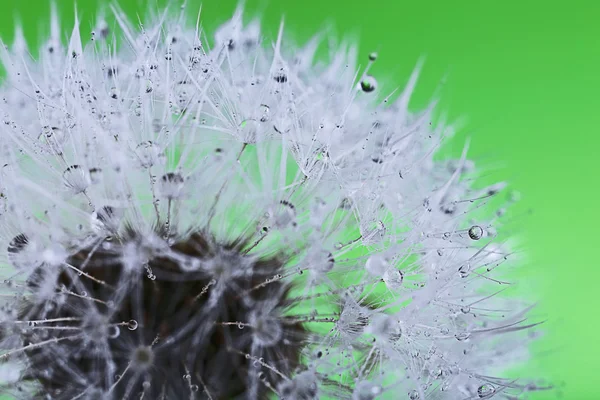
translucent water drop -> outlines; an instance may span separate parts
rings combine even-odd
[[[259,344],[264,347],[269,347],[275,345],[280,342],[280,341],[283,336],[283,328],[281,322],[278,318],[271,316],[264,316],[255,314],[250,316],[250,324],[253,330],[253,337],[257,344]]]
[[[10,253],[14,254],[18,253],[24,250],[27,245],[28,245],[29,241],[28,236],[24,234],[18,234],[10,241],[7,250],[10,255]]]
[[[487,383],[482,385],[477,389],[477,394],[479,398],[481,398],[485,399],[491,397],[496,391],[495,387],[491,384]]]
[[[63,178],[65,186],[71,190],[74,194],[78,194],[84,192],[88,188],[91,183],[91,180],[87,171],[79,165],[72,165],[66,169],[63,173]]]
[[[27,268],[30,267],[28,258],[25,253],[30,243],[28,236],[24,234],[18,234],[10,241],[8,247],[7,246],[8,258],[9,260],[15,268],[20,269]]]
[[[267,122],[270,118],[270,108],[269,106],[265,104],[261,104],[260,107],[260,122]]]
[[[40,140],[44,143],[46,143],[50,150],[58,154],[62,154],[62,147],[67,141],[68,137],[62,129],[58,127],[54,126],[44,126],[40,135]]]
[[[281,397],[288,399],[313,399],[318,398],[318,382],[316,374],[309,370],[297,374],[293,379],[285,381],[280,385],[279,390]]]
[[[408,393],[408,398],[411,400],[419,400],[420,398],[419,392],[417,390],[413,390]]]
[[[372,254],[367,260],[365,266],[366,271],[371,275],[377,277],[382,277],[384,273],[388,270],[389,266],[389,262],[383,255],[379,254]]]
[[[470,272],[470,267],[468,264],[464,264],[459,267],[458,271],[461,277],[462,278],[466,278],[469,276]]]
[[[456,334],[455,333],[455,338],[459,341],[465,341],[469,339],[470,337],[470,333],[466,332],[461,332]]]
[[[296,211],[294,205],[286,200],[282,200],[279,207],[273,212],[273,225],[279,228],[284,228],[295,224]]]
[[[173,199],[178,198],[181,194],[185,181],[182,175],[178,173],[171,172],[162,176],[160,182],[159,187],[159,191],[163,197],[169,199]]]
[[[199,386],[195,384],[193,384],[190,386],[190,390],[193,392],[198,392],[199,388]]]
[[[363,92],[368,93],[373,92],[376,88],[377,83],[374,77],[370,76],[371,75],[367,75],[361,80],[360,85],[360,87]]]
[[[402,330],[398,321],[389,315],[379,313],[372,316],[370,320],[369,325],[365,328],[365,332],[374,336],[379,341],[395,341],[401,338],[402,334]]]
[[[151,366],[154,360],[155,356],[154,352],[150,346],[140,346],[135,349],[131,357],[131,365],[136,369],[146,369]]]
[[[378,55],[378,53],[376,52],[371,52],[368,57],[369,60],[371,61],[375,61],[377,59]]]
[[[88,172],[89,173],[90,181],[93,184],[98,184],[102,182],[102,169],[100,168],[90,168]]]
[[[375,384],[368,381],[359,381],[355,386],[355,388],[352,394],[352,400],[375,400],[379,394],[381,394],[382,390],[380,386]]]
[[[97,232],[108,232],[113,234],[118,231],[122,220],[123,214],[123,210],[116,208],[112,206],[103,206],[100,208],[91,215],[91,222],[92,228]]]
[[[403,272],[393,267],[387,269],[384,273],[382,278],[386,286],[390,290],[397,290],[402,287],[403,279]]]
[[[155,165],[161,165],[165,163],[166,157],[164,153],[159,145],[151,141],[146,141],[137,145],[135,152],[137,158],[140,166],[143,168],[149,168]]]
[[[108,328],[108,336],[110,339],[114,339],[120,336],[120,329],[118,326],[114,325],[109,327]]]
[[[286,74],[280,72],[280,73],[275,74],[273,77],[274,80],[279,83],[284,83],[288,81],[288,78]]]
[[[477,225],[475,225],[471,227],[468,232],[469,237],[473,240],[478,240],[482,238],[484,233],[483,229],[479,226]]]
[[[127,326],[130,331],[132,331],[136,330],[138,326],[138,322],[136,320],[132,319],[128,321]]]
[[[334,267],[335,263],[335,259],[332,253],[324,249],[322,250],[318,250],[308,256],[307,261],[307,266],[309,269],[318,273],[326,273],[331,271]]]

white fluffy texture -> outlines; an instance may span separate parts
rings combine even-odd
[[[217,31],[212,49],[193,26],[188,30],[182,18],[161,16],[139,32],[117,10],[119,50],[102,21],[91,42],[83,48],[77,25],[66,49],[60,44],[57,20],[53,18],[52,36],[35,62],[29,58],[22,36],[10,47],[0,49],[7,76],[1,90],[0,115],[0,248],[7,249],[14,236],[25,233],[30,241],[21,252],[3,252],[0,261],[5,280],[1,296],[25,296],[38,303],[58,295],[51,280],[36,294],[24,290],[25,280],[35,266],[60,271],[68,255],[122,229],[126,221],[140,232],[150,232],[159,217],[178,238],[194,230],[207,229],[220,241],[246,237],[257,243],[248,255],[261,257],[283,252],[294,256],[281,279],[301,283],[295,293],[303,304],[299,316],[314,333],[305,350],[306,367],[279,389],[290,398],[415,399],[464,399],[517,396],[533,388],[524,381],[494,377],[527,360],[528,335],[518,329],[526,325],[526,306],[498,294],[509,283],[503,271],[510,250],[492,234],[497,217],[471,222],[467,219],[485,204],[498,188],[471,188],[473,165],[466,159],[438,163],[432,158],[450,127],[430,125],[432,107],[415,115],[406,108],[419,71],[418,66],[396,102],[378,102],[379,86],[371,93],[360,86],[368,71],[358,72],[355,46],[340,46],[326,63],[314,62],[317,38],[303,48],[286,48],[281,33],[274,44],[263,42],[257,22],[243,27],[240,11]],[[134,270],[155,254],[177,258],[164,239],[148,235],[147,244],[123,253],[124,263]],[[216,296],[234,271],[221,271],[210,290]],[[4,323],[15,320],[14,301],[7,301],[1,312]],[[181,259],[182,268],[212,268],[211,264]],[[473,224],[483,228],[483,237],[475,241],[468,232]],[[2,352],[19,353],[19,344],[4,342]],[[15,382],[13,370],[4,365],[0,377]],[[99,216],[104,206],[113,206],[114,214]]]

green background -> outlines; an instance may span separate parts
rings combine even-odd
[[[539,315],[548,319],[545,338],[535,347],[535,357],[527,368],[541,373],[560,387],[558,391],[531,397],[538,399],[600,399],[599,299],[600,265],[598,257],[599,209],[600,100],[600,1],[456,0],[369,0],[274,0],[250,1],[245,4],[249,16],[262,16],[266,38],[274,39],[281,16],[285,16],[286,30],[295,40],[304,41],[316,31],[327,26],[339,37],[350,35],[359,40],[362,61],[371,50],[380,52],[373,73],[388,91],[404,84],[419,57],[425,55],[426,61],[412,107],[424,106],[445,76],[440,107],[453,118],[466,117],[467,125],[448,146],[449,151],[458,154],[466,137],[472,137],[470,156],[487,169],[494,168],[493,178],[507,179],[523,198],[513,213],[515,231],[523,240],[530,256],[524,274],[527,286],[540,301]],[[48,33],[48,0],[0,0],[0,36],[10,44],[16,20],[22,20],[29,43],[36,43]],[[232,13],[237,0],[205,0],[202,5],[203,23],[209,33]],[[78,0],[77,5],[85,38],[89,34],[99,1]],[[66,33],[71,29],[74,11],[73,0],[57,0]],[[133,17],[146,11],[148,4],[137,0],[122,0],[118,3]],[[195,12],[201,2],[188,0],[189,10]]]

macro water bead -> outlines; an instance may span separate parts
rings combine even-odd
[[[407,108],[420,66],[396,100],[380,99],[387,89],[359,65],[357,46],[347,43],[331,49],[330,57],[316,58],[319,35],[299,49],[287,43],[282,27],[275,39],[262,36],[258,20],[244,24],[241,8],[207,40],[193,20],[197,12],[184,7],[174,12],[166,10],[139,27],[116,7],[112,24],[99,17],[90,41],[81,37],[77,20],[67,43],[63,42],[56,11],[51,15],[51,33],[33,60],[19,28],[13,45],[0,47],[0,60],[7,73],[0,85],[0,268],[0,392],[16,399],[209,399],[434,399],[517,398],[540,387],[507,371],[526,364],[536,322],[528,319],[530,305],[518,298],[502,295],[502,288],[511,284],[505,268],[519,262],[502,233],[502,219],[486,204],[503,186],[476,187],[477,170],[464,152],[458,159],[440,160],[434,156],[453,127],[442,120],[432,124],[433,105],[417,113]],[[362,61],[377,62],[374,52]]]

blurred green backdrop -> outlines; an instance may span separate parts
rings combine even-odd
[[[470,156],[488,169],[494,168],[494,178],[506,178],[523,197],[514,213],[519,236],[523,238],[530,257],[523,275],[541,303],[537,314],[548,319],[546,336],[535,349],[534,358],[527,368],[541,373],[560,386],[558,391],[531,397],[537,399],[600,399],[600,386],[597,380],[600,351],[598,340],[600,321],[598,317],[600,266],[597,255],[599,246],[600,142],[600,1],[514,0],[368,0],[247,0],[247,17],[261,16],[267,39],[275,39],[281,17],[285,16],[287,34],[299,42],[306,40],[316,31],[330,25],[338,37],[350,35],[359,40],[362,60],[374,49],[380,53],[373,71],[388,92],[404,84],[419,56],[427,57],[412,107],[423,107],[446,76],[441,95],[440,110],[448,112],[451,118],[466,117],[468,124],[448,146],[450,153],[458,154],[466,137],[472,137]],[[29,43],[36,44],[47,34],[50,3],[46,0],[0,0],[0,37],[10,44],[16,22],[21,20]],[[202,7],[203,26],[210,32],[232,14],[238,0],[204,0]],[[102,0],[78,0],[77,5],[84,37],[91,31],[95,14]],[[148,8],[164,5],[165,1],[120,0],[119,5],[133,17],[144,14]],[[65,34],[71,30],[74,12],[74,0],[57,0]],[[195,13],[200,1],[188,0],[189,10]]]

